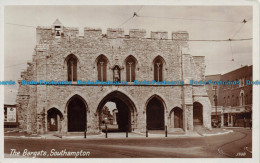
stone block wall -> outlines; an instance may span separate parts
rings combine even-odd
[[[187,38],[189,37],[187,32],[176,32],[172,33],[172,40],[168,39],[168,32],[151,32],[151,38],[145,38],[146,31],[137,29],[129,31],[129,37],[125,37],[124,29],[108,29],[106,35],[102,34],[102,29],[84,28],[84,38],[78,36],[78,28],[63,27],[64,34],[59,38],[55,38],[51,28],[45,27],[37,27],[37,43],[33,60],[26,71],[22,73],[22,80],[67,81],[67,71],[66,58],[71,54],[75,55],[78,61],[77,66],[77,80],[89,81],[97,81],[97,59],[101,54],[108,58],[107,76],[107,80],[113,81],[112,68],[117,64],[121,69],[121,80],[126,80],[125,60],[130,54],[137,59],[136,80],[142,81],[145,80],[150,81],[154,79],[153,66],[154,59],[158,56],[164,59],[163,72],[163,80],[170,81],[197,79],[202,79],[205,71],[204,58],[200,57],[192,57],[189,52],[184,52],[183,48],[188,48]],[[184,127],[192,131],[192,105],[196,98],[200,98],[203,107],[203,120],[205,127],[210,127],[210,105],[208,97],[204,96],[205,92],[204,87],[196,87],[188,85],[182,86],[135,86],[131,85],[125,86],[80,86],[74,85],[68,86],[24,85],[20,85],[17,98],[18,107],[22,111],[21,116],[20,127],[29,132],[38,133],[42,133],[47,132],[47,122],[46,117],[48,109],[57,108],[63,115],[61,130],[63,132],[67,132],[67,114],[66,110],[69,99],[75,95],[79,95],[85,100],[88,109],[87,114],[87,124],[88,132],[98,132],[99,122],[97,108],[101,100],[110,93],[116,91],[123,93],[134,103],[136,107],[134,128],[138,131],[145,131],[146,123],[146,106],[150,98],[155,95],[161,98],[165,107],[165,125],[169,125],[170,113],[175,106],[184,109]]]
[[[98,28],[84,28],[84,38],[87,40],[93,40],[102,38],[102,30]]]
[[[151,39],[168,39],[168,32],[164,31],[153,32],[152,30],[151,35]]]
[[[124,30],[120,28],[108,28],[107,31],[107,38],[119,38],[122,37],[120,38],[124,37]]]
[[[131,29],[129,32],[130,39],[131,38],[145,38],[146,35],[146,31],[142,29]]]
[[[67,104],[70,99],[75,95],[79,95],[84,99],[87,104],[88,110],[87,114],[88,128],[88,132],[98,131],[99,124],[98,119],[98,112],[97,108],[103,98],[112,93],[116,91],[120,92],[126,95],[134,103],[136,110],[136,114],[138,114],[137,121],[135,124],[136,131],[145,131],[146,118],[146,105],[149,101],[149,99],[155,95],[159,96],[163,101],[165,108],[165,125],[169,124],[168,119],[171,110],[175,107],[181,107],[181,86],[119,86],[107,86],[102,89],[98,86],[78,86],[47,86],[46,91],[46,96],[42,96],[46,98],[46,102],[42,100],[38,102],[39,108],[46,107],[46,114],[49,109],[54,107],[60,110],[62,114],[67,115]],[[43,88],[39,89],[42,91],[46,88],[43,86],[38,86]],[[38,112],[42,112],[42,109],[39,109]]]
[[[172,38],[173,40],[177,40],[182,41],[190,39],[189,38],[189,34],[185,31],[175,31],[177,32],[172,32]]]

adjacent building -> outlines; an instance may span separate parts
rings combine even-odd
[[[206,76],[206,79],[215,79],[212,77],[216,77],[222,81],[236,81],[240,84],[221,85],[217,86],[216,89],[217,94],[211,93],[215,91],[211,89],[212,85],[208,85],[207,87],[209,98],[211,99],[212,109],[212,114],[214,118],[216,109],[217,108],[217,115],[221,117],[222,126],[226,126],[243,127],[244,125],[249,126],[249,123],[252,118],[252,85],[248,85],[246,81],[248,80],[252,81],[252,73],[253,75],[252,65],[250,66],[244,66],[233,71],[226,73],[222,75],[214,75]],[[216,103],[212,102],[214,98],[217,98],[217,107],[216,107]]]
[[[252,116],[252,85],[247,85],[246,82],[248,80],[252,81],[252,73],[253,75],[252,65],[250,66],[245,66],[230,72],[222,75],[221,78],[222,81],[239,81],[240,85],[221,85],[220,91],[219,102],[220,105],[223,106],[224,121],[224,125],[227,126],[244,126],[244,121],[246,121],[246,123],[247,127]]]

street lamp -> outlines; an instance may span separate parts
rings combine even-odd
[[[106,136],[105,136],[107,139],[107,124],[108,120],[106,116],[104,120],[105,122],[105,130],[106,134],[105,132]]]

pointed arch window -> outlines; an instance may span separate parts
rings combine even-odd
[[[71,55],[67,61],[67,67],[68,77],[68,81],[77,81],[77,58],[73,55]]]
[[[154,80],[157,81],[162,81],[163,79],[163,63],[161,59],[157,57],[154,61]]]
[[[134,82],[135,78],[135,76],[136,63],[135,59],[131,56],[127,58],[126,61],[126,81],[130,82]]]
[[[97,65],[98,73],[98,80],[101,81],[106,81],[107,79],[107,60],[104,56],[100,56],[98,59]]]

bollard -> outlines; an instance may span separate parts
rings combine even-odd
[[[105,125],[105,130],[106,134],[105,135],[107,139],[107,125]]]
[[[86,138],[86,135],[87,129],[85,129],[84,134],[84,138]]]
[[[148,137],[148,129],[146,127],[146,137]]]
[[[167,126],[165,126],[165,137],[167,137]]]
[[[126,130],[126,138],[128,138],[128,130]]]

